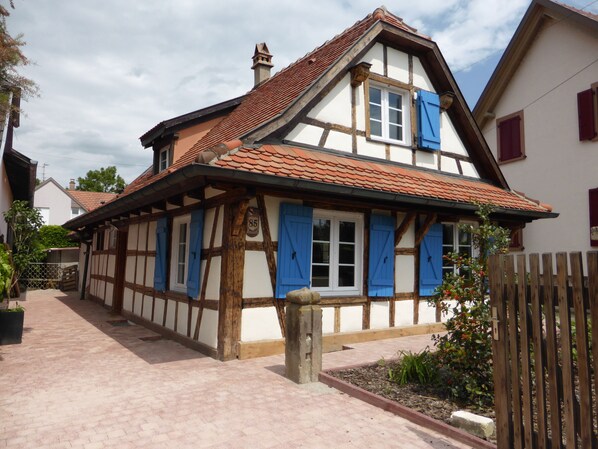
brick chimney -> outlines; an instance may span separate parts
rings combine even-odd
[[[252,59],[253,61],[252,70],[254,70],[254,87],[258,85],[269,78],[271,69],[273,66],[272,62],[272,57],[265,42],[256,44],[254,54]]]
[[[69,190],[75,190],[75,181],[74,179],[70,179],[69,186]]]

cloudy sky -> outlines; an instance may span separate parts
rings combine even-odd
[[[128,183],[151,164],[151,150],[142,148],[138,138],[159,122],[245,93],[252,88],[253,74],[250,68],[255,43],[266,41],[273,56],[276,72],[372,12],[380,3],[363,0],[222,0],[218,1],[198,0],[15,0],[15,8],[7,21],[11,34],[23,33],[26,42],[25,53],[34,63],[21,71],[40,85],[40,95],[23,104],[26,113],[15,136],[15,148],[38,162],[38,179],[52,177],[66,187],[70,178],[83,177],[88,170],[114,165]],[[437,42],[468,101],[472,107],[529,4],[529,0],[385,0],[386,8]],[[598,13],[598,0],[567,0],[571,4]]]

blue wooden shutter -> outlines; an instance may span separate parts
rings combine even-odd
[[[313,208],[292,204],[280,204],[280,215],[278,241],[277,272],[275,298],[285,298],[287,292],[310,286],[310,267],[312,240]]]
[[[187,288],[187,296],[193,298],[197,298],[199,294],[200,284],[200,270],[201,254],[203,235],[204,209],[201,209],[192,211],[191,215],[190,230],[189,256],[188,263]]]
[[[370,219],[369,263],[368,296],[385,297],[389,297],[394,295],[394,240],[395,220],[392,216],[372,215]]]
[[[423,239],[420,246],[420,273],[419,292],[420,296],[430,296],[434,294],[435,290],[442,282],[442,240],[443,236],[441,224],[433,224]]]
[[[165,291],[166,289],[167,244],[168,236],[168,221],[166,217],[164,217],[157,220],[156,237],[156,251],[154,277],[154,288],[159,291]]]
[[[419,90],[417,98],[418,139],[418,147],[434,150],[440,150],[440,101],[438,95],[429,91]]]

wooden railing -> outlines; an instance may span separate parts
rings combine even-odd
[[[598,252],[587,253],[586,277],[584,277],[582,253],[556,253],[556,273],[553,272],[553,254],[530,255],[528,267],[526,256],[492,256],[490,262],[490,291],[493,320],[493,360],[498,448],[596,448],[598,413],[596,403],[598,360]]]

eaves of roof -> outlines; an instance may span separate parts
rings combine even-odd
[[[591,30],[598,35],[598,15],[583,11],[567,5],[549,0],[533,0],[528,8],[476,104],[473,110],[473,116],[481,129],[491,117],[488,113],[492,112],[522,60],[534,41],[544,21],[550,17],[560,20],[570,20],[583,27]]]

